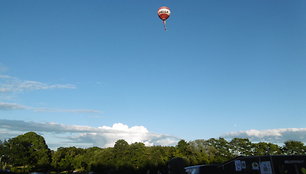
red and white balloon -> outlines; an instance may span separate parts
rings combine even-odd
[[[164,29],[166,30],[166,21],[170,16],[171,13],[170,8],[169,8],[165,6],[161,7],[160,7],[157,12],[159,17],[162,21],[164,25]]]

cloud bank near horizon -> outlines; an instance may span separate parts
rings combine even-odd
[[[136,126],[130,127],[124,124],[120,123],[113,124],[112,126],[91,127],[89,126],[66,125],[55,123],[46,123],[30,122],[14,120],[6,120],[2,119],[0,122],[0,139],[2,140],[12,138],[30,131],[36,132],[44,137],[50,149],[55,149],[59,147],[71,147],[69,146],[83,147],[83,148],[96,146],[105,148],[106,147],[113,147],[116,141],[120,139],[124,139],[129,143],[141,142],[148,146],[157,145],[169,146],[176,145],[180,139],[176,137],[167,135],[153,133],[148,131],[144,126]]]
[[[261,130],[257,130],[253,129],[244,131],[232,132],[224,134],[222,137],[231,139],[234,138],[248,138],[250,141],[255,142],[269,142],[278,144],[283,143],[290,140],[299,141],[305,143],[306,143],[306,128],[285,128],[281,129],[275,129]]]

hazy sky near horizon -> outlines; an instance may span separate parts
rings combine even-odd
[[[248,137],[256,141],[264,141],[279,142],[290,139],[306,142],[306,0],[195,0],[191,1],[183,0],[45,0],[1,0],[0,8],[0,138],[8,138],[27,131],[35,131],[46,136],[47,142],[54,147],[77,144],[82,147],[95,145],[104,147],[110,146],[119,138],[126,139],[130,142],[141,141],[149,145],[173,145],[180,139],[191,140],[224,137]],[[164,5],[170,7],[172,12],[167,24],[168,31],[164,32],[162,24],[157,15],[157,9]]]

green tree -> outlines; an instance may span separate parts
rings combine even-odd
[[[88,171],[86,172],[92,171],[92,169],[91,167],[97,163],[96,157],[99,151],[105,150],[98,147],[92,147],[90,148],[84,149],[84,153],[79,155],[78,154],[78,158],[81,158],[77,161],[79,162],[78,168],[81,168],[81,171]]]
[[[236,156],[241,156],[239,155],[245,156],[249,156],[254,154],[254,149],[255,151],[254,145],[248,140],[250,139],[244,138],[235,138],[231,140],[229,144],[230,145],[231,153],[232,153]]]
[[[185,162],[186,160],[188,164],[190,161],[194,161],[192,154],[193,154],[192,151],[191,147],[189,146],[189,142],[188,144],[185,140],[180,140],[176,146],[177,152],[175,156],[175,157],[179,157],[185,159]]]
[[[81,159],[77,157],[83,153],[83,149],[74,147],[59,147],[56,152],[55,151],[52,157],[52,167],[58,171],[73,171],[79,168],[81,168],[82,161],[77,161]]]
[[[94,171],[98,173],[110,173],[116,168],[114,163],[115,163],[113,148],[105,148],[103,149],[94,149],[92,150],[93,154],[93,160],[89,163],[90,167],[91,170]]]
[[[188,150],[188,148],[189,144],[184,140],[180,140],[177,145],[176,147],[179,153],[183,155],[184,155],[188,154],[186,153]]]
[[[5,151],[5,147],[3,142],[1,140],[0,142],[0,169],[4,169],[5,159],[4,157],[6,153]]]
[[[281,150],[281,148],[277,145],[272,143],[260,142],[256,144],[254,144],[255,151],[254,149],[254,155],[277,155],[282,153]]]
[[[215,153],[213,161],[210,162],[217,163],[224,162],[229,160],[233,158],[234,156],[230,151],[230,144],[223,138],[216,139],[212,138],[208,140],[207,141],[207,145],[208,145],[214,148]]]
[[[130,160],[131,166],[136,170],[138,170],[142,168],[145,164],[145,162],[147,158],[146,148],[144,144],[142,143],[134,143],[130,145],[129,150],[129,155],[128,155]]]
[[[175,149],[176,148],[172,147],[152,146],[151,147],[147,147],[148,158],[146,159],[146,163],[144,167],[146,167],[150,170],[155,172],[153,173],[157,173],[157,171],[164,171],[161,173],[166,173],[167,169],[166,166],[168,161],[173,158],[175,150]]]
[[[283,148],[281,149],[283,149],[283,153],[287,155],[305,155],[306,153],[306,148],[302,142],[298,141],[286,141],[284,144]]]
[[[210,163],[210,161],[212,161],[213,156],[216,151],[214,147],[210,146],[208,146],[205,140],[195,140],[190,142],[189,143],[189,144],[192,150],[194,158],[196,159],[196,162],[191,164],[191,165],[204,164]]]
[[[113,154],[114,156],[113,161],[116,167],[119,168],[125,166],[129,166],[129,164],[130,160],[128,156],[129,154],[129,145],[125,140],[121,139],[116,141],[113,150]]]
[[[49,169],[51,160],[51,152],[46,143],[43,137],[39,135],[34,132],[29,132],[27,133],[8,140],[6,145],[5,145],[7,149],[8,147],[7,155],[9,160],[8,162],[13,166],[21,166],[25,170],[46,171]]]

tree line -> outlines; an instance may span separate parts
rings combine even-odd
[[[66,147],[61,147],[56,150],[50,150],[47,145],[43,137],[34,132],[29,132],[22,135],[6,140],[0,142],[0,168],[3,170],[7,169],[17,173],[26,173],[31,171],[42,172],[67,173],[77,172],[84,173],[91,171],[98,173],[123,174],[133,174],[150,173],[169,174],[168,169],[168,165],[171,159],[179,158],[184,160],[186,166],[191,165],[221,163],[229,160],[238,156],[280,155],[306,155],[306,147],[303,142],[295,141],[287,141],[281,146],[276,144],[264,142],[254,143],[244,138],[235,138],[229,141],[223,138],[203,140],[203,139],[187,142],[181,139],[176,146],[146,146],[142,143],[138,142],[129,144],[123,139],[116,141],[114,147],[104,148],[94,147],[88,148]]]

